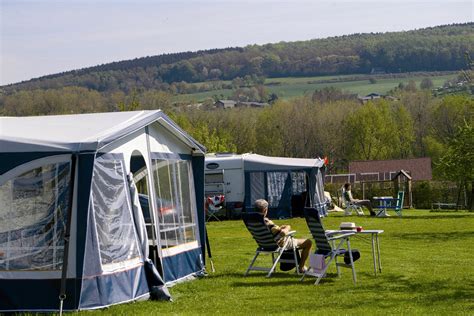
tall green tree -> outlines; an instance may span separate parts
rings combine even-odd
[[[391,139],[393,140],[393,153],[392,158],[399,158],[403,159],[410,158],[413,154],[413,147],[415,140],[415,135],[414,122],[410,114],[404,105],[396,104],[392,109],[392,118],[391,123],[394,127],[395,133]]]
[[[348,117],[345,126],[345,137],[344,137],[348,158],[355,160],[363,160],[386,159],[391,157],[393,152],[393,145],[396,140],[397,131],[393,123],[388,104],[385,100],[378,102],[369,102],[357,110]]]
[[[469,209],[473,210],[474,185],[474,125],[470,122],[465,121],[462,125],[458,126],[456,133],[451,137],[445,153],[436,165],[439,173],[444,175],[445,178],[457,182],[459,186],[459,190],[466,188],[471,187],[469,202]],[[458,196],[458,206],[459,204],[459,193]]]

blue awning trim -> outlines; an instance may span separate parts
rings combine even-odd
[[[202,260],[202,253],[201,248],[197,248],[189,251],[172,256],[163,258],[164,276],[165,283],[169,283],[193,274],[199,272],[201,272],[204,268]]]
[[[150,154],[152,159],[174,160],[190,160],[193,158],[191,154],[187,154],[169,153],[151,152]]]
[[[0,175],[5,173],[21,165],[41,158],[58,155],[64,155],[64,152],[27,152],[29,153],[21,152],[16,153],[0,153]]]
[[[150,292],[149,290],[143,265],[130,270],[108,275],[104,275],[86,279],[83,280],[81,299],[79,305],[79,309],[87,309],[103,307],[133,300]]]
[[[204,170],[205,158],[202,156],[197,156],[192,158],[192,166],[194,182],[195,191],[196,197],[204,197],[205,192],[204,187]],[[206,230],[205,226],[206,224],[205,217],[205,213],[204,198],[197,198],[196,201],[197,215],[199,230],[199,237],[202,253],[203,261],[205,265],[206,259]]]
[[[77,177],[78,181],[77,186],[77,196],[76,201],[77,205],[76,242],[76,262],[77,276],[82,277],[83,273],[85,248],[87,235],[89,202],[95,156],[94,154],[80,154],[77,163],[78,172]]]
[[[2,279],[0,282],[0,312],[13,311],[57,311],[59,308],[59,301],[58,297],[59,293],[61,279]],[[78,301],[78,294],[80,290],[80,280],[74,279],[68,279],[66,289],[66,298],[64,301],[64,310],[71,310],[77,309]]]

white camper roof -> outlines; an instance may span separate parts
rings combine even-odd
[[[278,157],[272,157],[249,153],[246,153],[241,155],[233,154],[210,154],[206,155],[206,163],[216,162],[217,163],[222,163],[234,161],[243,161],[243,166],[246,171],[283,170],[315,168],[320,168],[324,166],[324,160],[319,158],[313,159],[296,158]]]
[[[244,154],[243,157],[244,163],[244,167],[246,171],[251,171],[266,170],[270,169],[275,170],[283,170],[303,168],[320,168],[324,165],[324,161],[320,158],[314,159],[295,158],[277,157],[272,157],[264,156],[256,154]]]
[[[206,148],[193,139],[170,119],[160,110],[146,111],[119,112],[63,115],[20,117],[0,117],[0,152],[60,151],[74,152],[85,151],[95,151],[112,142],[157,121],[186,143],[204,153]]]

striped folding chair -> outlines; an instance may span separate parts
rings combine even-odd
[[[275,270],[277,265],[279,262],[290,263],[294,263],[297,269],[298,265],[298,261],[297,250],[294,242],[292,242],[295,231],[291,231],[285,238],[282,248],[278,246],[274,236],[266,225],[262,214],[254,212],[256,213],[243,213],[242,216],[245,225],[258,245],[255,255],[244,275],[247,276],[251,270],[264,271],[268,271],[267,277],[270,277]],[[272,258],[272,267],[262,267],[254,266],[257,258],[260,254],[271,254]],[[293,251],[293,259],[283,259],[282,255],[286,250]],[[296,270],[299,275],[298,269]]]
[[[322,222],[318,210],[314,208],[304,208],[304,215],[309,229],[316,243],[316,250],[315,254],[318,254],[324,256],[324,264],[321,270],[316,271],[313,267],[310,266],[301,279],[302,282],[307,275],[318,277],[316,278],[315,285],[319,284],[320,280],[324,277],[328,268],[332,262],[335,262],[338,275],[340,277],[340,271],[339,267],[346,267],[352,269],[353,282],[356,284],[356,274],[349,238],[356,233],[354,232],[347,232],[341,233],[340,231],[333,234],[326,233],[322,225]],[[350,263],[349,264],[337,262],[338,257],[346,255],[344,254],[348,254]],[[345,243],[347,247],[347,250],[342,248]]]

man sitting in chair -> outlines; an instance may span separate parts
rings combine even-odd
[[[376,214],[373,210],[370,200],[363,200],[355,199],[352,197],[351,188],[351,184],[349,183],[345,183],[344,186],[344,199],[358,206],[364,206],[368,208],[371,216],[375,216]]]
[[[264,217],[264,221],[266,225],[270,230],[274,237],[280,247],[284,244],[284,237],[291,229],[291,225],[285,225],[279,226],[274,223],[269,219],[267,218],[268,208],[268,203],[265,199],[260,199],[255,201],[256,211],[261,213]],[[309,239],[292,239],[295,243],[295,247],[302,250],[301,254],[301,258],[298,269],[300,273],[304,273],[306,269],[305,264],[311,250],[312,245],[312,241]],[[289,247],[293,247],[293,245],[289,245]]]

